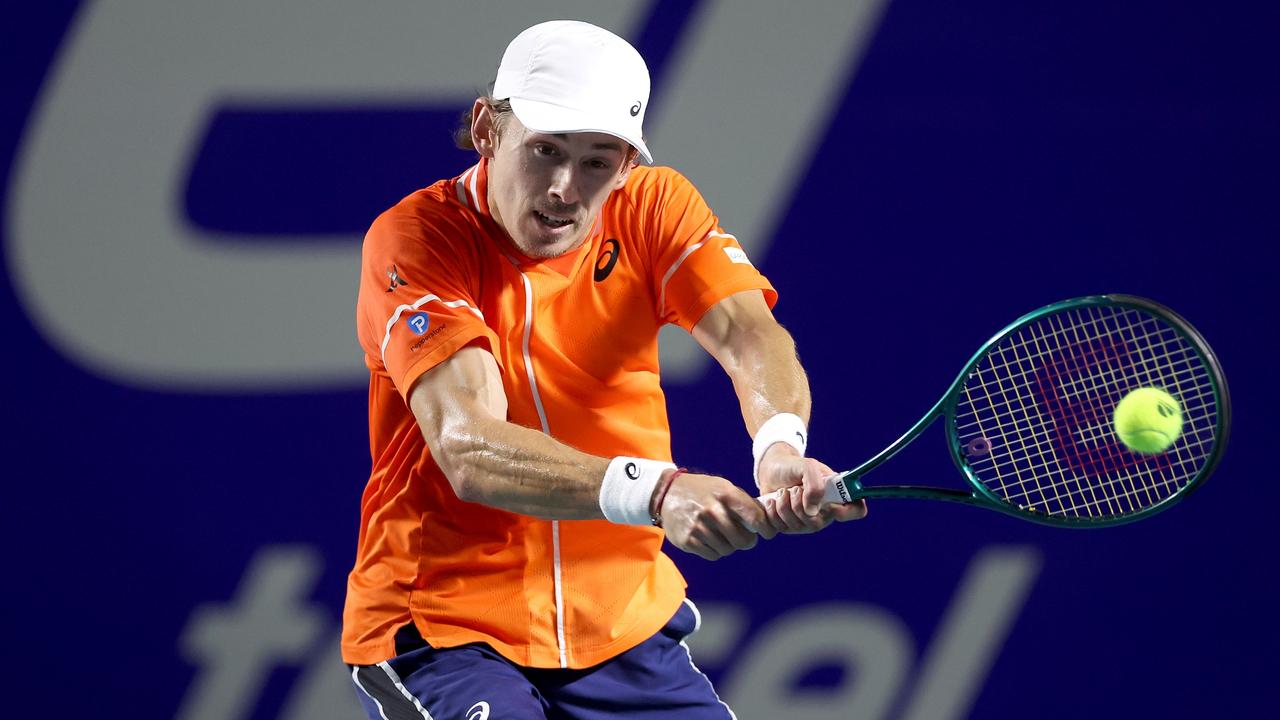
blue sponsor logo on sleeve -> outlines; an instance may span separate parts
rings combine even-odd
[[[406,318],[405,323],[415,335],[421,335],[425,333],[429,327],[430,321],[428,313],[424,312],[418,312]]]

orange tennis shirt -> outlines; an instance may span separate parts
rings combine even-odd
[[[372,472],[362,498],[357,558],[349,576],[342,637],[342,655],[348,664],[374,664],[395,656],[395,632],[411,621],[425,640],[437,649],[482,641],[519,666],[585,668],[606,660],[648,639],[666,623],[684,598],[685,581],[661,548],[661,529],[591,521],[548,521],[459,500],[429,450],[406,402],[415,380],[466,345],[490,351],[501,369],[510,422],[544,432],[571,447],[604,458],[623,455],[670,460],[670,443],[664,396],[659,384],[658,331],[669,322],[690,330],[713,304],[739,291],[761,290],[772,307],[777,295],[685,177],[668,168],[635,167],[624,187],[610,195],[587,242],[562,257],[539,261],[522,256],[488,213],[485,160],[458,176],[414,193],[377,218],[365,238],[357,312],[358,335],[370,373],[369,423]]]

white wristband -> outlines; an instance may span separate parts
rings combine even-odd
[[[754,459],[753,474],[757,487],[760,487],[759,468],[764,453],[774,444],[779,442],[787,444],[796,449],[803,457],[807,446],[807,429],[801,417],[791,413],[779,413],[768,419],[758,430],[753,440],[753,455]]]
[[[633,525],[651,525],[650,503],[655,489],[664,471],[677,468],[673,463],[630,457],[620,456],[612,459],[604,476],[600,492],[599,503],[605,518],[614,523]]]

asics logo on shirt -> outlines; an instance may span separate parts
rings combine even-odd
[[[485,701],[480,701],[471,706],[467,711],[467,715],[466,720],[488,720],[490,711],[489,704]]]
[[[617,262],[619,253],[619,242],[615,239],[607,239],[604,243],[604,249],[597,260],[593,277],[596,282],[602,281],[609,276]]]

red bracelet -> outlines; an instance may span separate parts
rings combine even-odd
[[[653,505],[653,510],[651,514],[651,521],[654,526],[662,527],[661,510],[666,495],[674,481],[681,474],[687,472],[687,468],[679,467],[674,470],[661,485],[656,493]]]

